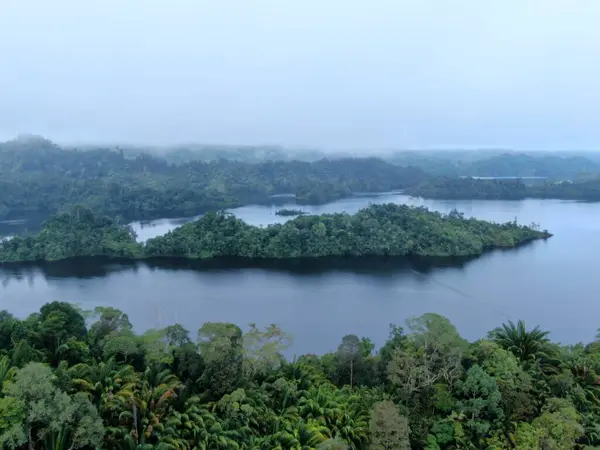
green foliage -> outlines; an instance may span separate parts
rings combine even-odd
[[[548,349],[547,345],[549,341],[547,337],[549,333],[541,330],[537,326],[530,331],[527,331],[525,323],[520,320],[515,324],[511,321],[490,333],[492,339],[505,349],[511,352],[523,363],[536,360],[546,356]]]
[[[114,221],[106,217],[95,216],[90,210],[77,205],[67,212],[55,215],[46,222],[40,232],[33,237],[24,237],[16,236],[11,239],[0,242],[0,262],[43,261],[59,260],[73,257],[92,256],[103,256],[115,258],[133,258],[141,256],[142,247],[135,240],[134,232],[129,228],[119,225]]]
[[[276,211],[275,214],[281,216],[295,216],[307,214],[307,213],[302,210],[298,209],[287,209],[283,208]]]
[[[263,331],[257,328],[255,324],[250,324],[250,329],[243,335],[244,353],[244,374],[248,377],[254,377],[261,374],[267,374],[277,369],[283,360],[283,352],[288,349],[292,342],[292,338],[289,334],[285,333],[276,325],[272,324]]]
[[[446,216],[420,208],[389,204],[369,206],[354,215],[340,214],[328,214],[320,216],[302,216],[288,222],[263,228],[251,226],[228,214],[212,213],[166,234],[148,241],[146,247],[146,256],[172,256],[194,258],[209,258],[223,256],[233,256],[251,258],[287,258],[333,256],[388,255],[457,256],[475,256],[490,248],[501,246],[512,246],[548,235],[514,223],[496,224],[474,219],[465,219],[457,214]]]
[[[470,368],[466,374],[466,379],[457,381],[456,392],[459,397],[457,404],[457,408],[467,419],[465,425],[471,432],[475,441],[479,442],[481,438],[489,435],[490,430],[494,421],[503,419],[504,415],[501,405],[501,393],[495,379],[489,375],[479,366],[475,365]]]
[[[217,398],[235,389],[241,382],[243,371],[243,341],[241,329],[233,324],[207,322],[198,331],[198,345],[205,364],[205,369],[200,381],[202,385]]]
[[[430,313],[407,320],[407,327],[409,331],[405,345],[394,348],[387,368],[388,378],[392,385],[397,387],[405,399],[409,399],[431,389],[440,382],[452,386],[460,377],[463,371],[461,359],[468,345],[460,336],[449,320],[439,315]]]
[[[445,150],[441,151],[431,151],[421,150],[417,152],[411,151],[397,152],[385,159],[399,165],[417,167],[429,173],[448,176],[497,177],[543,177],[563,179],[572,179],[587,173],[600,173],[600,162],[594,152],[575,155],[571,152],[567,155],[548,152],[515,153],[499,152],[490,150],[458,151]]]
[[[85,395],[80,393],[71,396],[54,386],[54,376],[50,367],[37,363],[31,363],[16,372],[14,381],[4,382],[2,407],[8,415],[8,427],[3,427],[6,431],[0,435],[0,442],[10,448],[19,448],[27,442],[31,445],[44,442],[44,448],[55,448],[57,436],[63,443],[63,448],[87,448],[101,446],[104,435],[104,427],[96,409]]]
[[[519,179],[510,180],[498,179],[483,179],[452,177],[441,177],[426,180],[419,184],[411,187],[406,191],[409,195],[427,198],[453,199],[508,200],[522,200],[528,196],[528,187]]]
[[[406,331],[392,324],[389,339],[378,351],[367,337],[345,335],[337,350],[325,355],[304,355],[289,362],[284,357],[292,338],[274,324],[262,329],[251,323],[245,332],[235,324],[207,322],[199,330],[196,344],[190,340],[188,331],[178,324],[135,334],[126,314],[113,308],[96,308],[87,328],[81,309],[55,301],[24,320],[5,315],[8,325],[0,359],[0,448],[23,450],[104,449],[370,450],[423,448],[430,450],[471,449],[580,449],[600,446],[600,405],[598,401],[600,373],[600,344],[563,347],[550,343],[547,333],[510,322],[491,333],[497,342],[486,340],[468,343],[445,317],[429,313],[406,321]],[[61,349],[66,342],[70,349],[86,349],[81,351]]]
[[[488,249],[499,247],[511,247],[532,240],[551,236],[513,222],[499,224],[473,219],[466,219],[456,211],[446,216],[423,208],[416,208],[403,205],[388,204],[368,206],[354,215],[332,214],[301,216],[288,222],[262,228],[249,225],[229,214],[223,213],[209,213],[194,222],[189,223],[162,236],[151,239],[144,245],[136,243],[132,231],[107,218],[96,217],[90,210],[79,207],[50,219],[39,234],[33,237],[17,237],[0,243],[0,262],[65,259],[71,257],[98,256],[126,258],[161,257],[203,258],[228,257],[261,258],[305,258],[329,256],[363,256],[410,255],[446,257],[453,256],[478,256]],[[107,315],[106,322],[111,323],[110,310],[95,312]]]
[[[371,443],[368,450],[409,450],[411,448],[409,439],[410,431],[407,419],[399,414],[398,407],[391,401],[383,401],[375,404],[371,412],[370,425]]]
[[[595,201],[600,200],[600,177],[596,176],[592,178],[572,181],[549,181],[527,185],[520,179],[484,179],[452,177],[439,177],[427,179],[406,189],[407,194],[420,197],[442,199],[469,199],[492,200],[521,200],[527,198],[558,199]]]
[[[81,150],[62,148],[44,139],[19,139],[0,144],[0,218],[16,218],[33,214],[45,217],[76,205],[83,205],[101,213],[113,216],[119,215],[130,220],[190,216],[205,212],[249,204],[270,203],[273,195],[294,194],[298,202],[322,203],[360,192],[377,192],[401,189],[423,179],[425,175],[421,170],[396,166],[375,158],[322,159],[312,162],[290,161],[262,161],[255,164],[228,160],[217,157],[210,161],[188,160],[172,163],[146,152],[127,154],[121,150],[97,148]]]

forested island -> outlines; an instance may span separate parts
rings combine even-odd
[[[281,216],[294,216],[308,214],[304,211],[299,209],[289,209],[283,208],[276,211],[275,214]]]
[[[221,212],[209,213],[164,235],[149,240],[144,244],[137,243],[132,230],[107,217],[95,215],[89,209],[79,206],[50,218],[36,236],[19,236],[0,242],[0,263],[32,261],[53,261],[75,257],[100,256],[129,259],[170,257],[200,259],[222,257],[235,257],[261,259],[308,258],[331,256],[433,256],[437,257],[478,256],[488,249],[513,247],[532,240],[550,237],[549,232],[511,222],[498,224],[466,217],[455,211],[448,215],[403,205],[370,205],[354,215],[342,214],[302,215],[283,224],[276,224],[263,228],[250,225],[230,214]]]
[[[323,159],[313,162],[291,161],[265,161],[254,163],[226,160],[192,161],[176,164],[148,153],[129,155],[120,149],[90,148],[83,150],[62,148],[42,138],[23,138],[0,144],[0,219],[18,219],[29,215],[48,216],[71,206],[83,205],[97,212],[114,217],[118,215],[131,221],[136,220],[197,215],[201,213],[251,204],[272,204],[276,195],[290,194],[300,203],[323,203],[361,192],[377,192],[401,189],[423,180],[426,176],[420,169],[400,167],[376,158]]]
[[[179,323],[137,334],[125,312],[105,306],[86,312],[68,303],[52,302],[23,320],[0,310],[0,447],[4,449],[61,450],[67,449],[174,450],[193,449],[252,450],[367,450],[400,449],[591,450],[600,448],[600,402],[600,341],[566,347],[551,341],[547,331],[508,321],[477,342],[466,342],[447,318],[431,313],[407,320],[404,326],[390,325],[389,339],[378,349],[369,337],[347,334],[334,351],[321,355],[310,354],[286,359],[293,337],[275,325],[264,328],[251,324],[243,330],[236,324],[208,322],[200,325],[195,338]]]
[[[458,178],[446,177],[435,177],[406,189],[405,193],[409,195],[427,198],[442,199],[471,199],[494,200],[521,200],[527,198],[574,200],[591,201],[600,201],[600,177],[572,182],[568,181],[556,182],[545,182],[527,186],[521,179],[508,180],[504,179],[478,179],[467,177]]]

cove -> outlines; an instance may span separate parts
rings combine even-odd
[[[0,268],[0,307],[21,317],[38,310],[42,304],[55,300],[74,302],[87,309],[101,304],[117,307],[128,313],[136,328],[143,329],[180,322],[194,334],[204,321],[228,321],[244,326],[251,321],[261,325],[276,323],[294,335],[293,353],[334,351],[344,334],[352,333],[372,338],[379,346],[387,336],[389,323],[402,324],[407,317],[428,312],[436,312],[447,316],[467,339],[477,339],[508,319],[524,319],[530,326],[538,325],[550,331],[553,339],[568,343],[592,339],[599,325],[600,307],[597,301],[597,250],[600,246],[600,206],[596,204],[546,200],[504,201],[439,201],[410,198],[399,193],[386,193],[376,196],[359,196],[319,206],[302,205],[301,209],[310,213],[344,212],[353,213],[371,203],[406,203],[446,212],[456,209],[468,216],[503,222],[515,219],[524,224],[535,222],[554,233],[554,238],[507,251],[495,251],[470,261],[420,261],[401,259],[326,260],[306,262],[296,261],[249,265],[223,260],[206,263],[174,261],[122,262],[94,260]],[[265,225],[289,219],[275,214],[278,209],[298,207],[293,203],[268,206],[248,206],[232,210],[238,217],[254,225]],[[191,219],[165,220],[133,224],[141,241],[160,234]]]

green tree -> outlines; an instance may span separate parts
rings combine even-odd
[[[52,370],[47,366],[37,363],[31,363],[16,372],[14,381],[5,383],[3,390],[5,396],[2,400],[4,409],[10,411],[9,417],[14,421],[4,428],[8,430],[0,436],[0,442],[11,448],[17,448],[26,443],[30,449],[36,448],[40,443],[61,433],[69,433],[70,448],[83,448],[87,446],[100,446],[104,435],[104,429],[96,409],[83,394],[72,398],[54,386]]]
[[[278,326],[273,324],[267,327],[264,331],[259,329],[255,324],[250,324],[250,330],[243,334],[244,358],[244,372],[246,376],[253,377],[259,374],[265,374],[271,371],[278,369],[284,359],[283,352],[288,349],[292,342],[292,336],[282,331]]]
[[[540,330],[537,326],[528,331],[524,322],[520,320],[515,324],[510,321],[490,333],[493,340],[505,349],[511,352],[523,363],[531,362],[541,357],[546,356],[549,332]]]
[[[419,317],[408,320],[407,327],[410,331],[407,337],[407,343],[404,348],[395,348],[392,352],[392,357],[388,367],[388,376],[393,385],[397,385],[407,398],[423,389],[429,388],[440,382],[445,382],[451,386],[462,374],[461,358],[467,347],[467,343],[460,336],[453,325],[445,318],[436,314],[425,314]]]
[[[478,365],[474,365],[467,372],[465,380],[459,380],[456,385],[456,390],[460,397],[457,403],[459,411],[466,419],[466,425],[473,435],[475,442],[480,443],[486,437],[490,437],[490,431],[494,422],[500,421],[504,418],[504,414],[501,408],[501,394],[495,379],[489,375]]]
[[[408,420],[400,414],[396,405],[390,401],[383,401],[375,404],[371,413],[369,428],[371,437],[370,450],[411,450],[409,438],[410,430]]]
[[[574,449],[579,438],[583,436],[584,430],[581,424],[581,417],[570,402],[564,399],[550,398],[542,410],[542,414],[530,424],[524,423],[519,423],[515,435],[515,441],[518,448],[536,450],[540,448],[550,450]]]
[[[207,322],[198,330],[198,344],[205,364],[205,368],[200,381],[214,397],[219,398],[223,395],[231,392],[240,384],[243,371],[243,341],[241,329],[233,324]]]
[[[342,342],[338,347],[336,355],[341,376],[342,383],[347,382],[352,387],[355,383],[356,374],[362,370],[364,355],[365,351],[364,344],[356,335],[347,335],[343,337]]]

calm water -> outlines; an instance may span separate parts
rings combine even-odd
[[[334,260],[318,262],[288,262],[259,267],[241,267],[225,262],[199,263],[173,262],[120,264],[94,261],[52,264],[38,267],[0,268],[0,307],[22,317],[37,310],[45,302],[56,300],[75,302],[89,309],[97,305],[111,305],[126,311],[138,329],[167,325],[177,321],[185,325],[194,334],[204,321],[230,321],[243,326],[251,322],[263,325],[276,322],[295,336],[294,352],[322,352],[335,349],[344,334],[351,333],[370,337],[379,344],[386,339],[389,323],[401,324],[408,316],[434,311],[449,317],[465,337],[474,340],[510,317],[551,330],[554,339],[567,343],[592,339],[600,323],[598,262],[600,245],[600,204],[545,200],[505,201],[442,201],[414,199],[398,194],[386,194],[375,197],[357,197],[320,206],[301,208],[310,213],[354,212],[370,203],[392,202],[419,205],[446,212],[455,208],[469,216],[498,221],[518,220],[522,223],[537,222],[555,234],[553,238],[514,250],[493,252],[470,262],[449,262],[439,267],[397,259],[360,261]],[[231,211],[255,226],[287,220],[274,214],[279,207],[249,206]],[[182,223],[184,219],[132,224],[142,240],[161,234]]]

